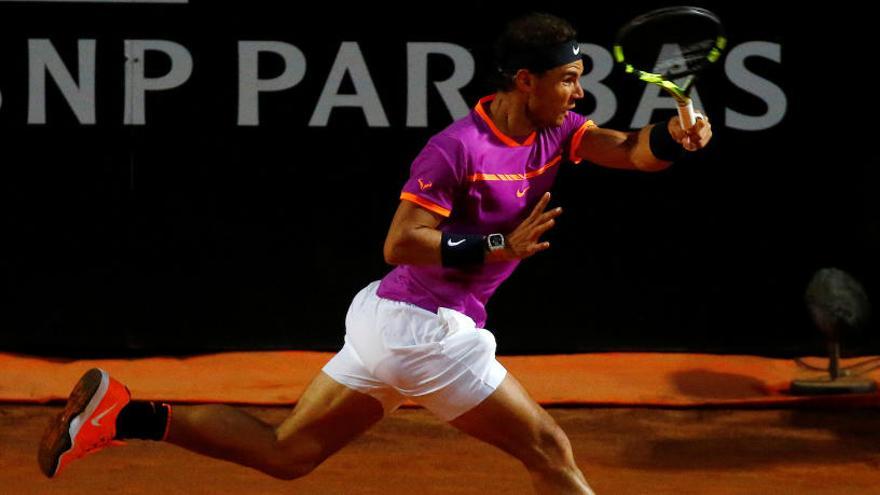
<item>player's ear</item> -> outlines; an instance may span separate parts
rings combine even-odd
[[[526,69],[519,69],[514,77],[514,81],[517,89],[520,91],[527,93],[531,93],[534,89],[536,79],[535,75]]]

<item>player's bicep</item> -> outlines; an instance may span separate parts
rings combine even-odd
[[[451,216],[454,200],[461,191],[464,172],[461,159],[452,159],[456,154],[455,143],[435,136],[423,149],[414,161],[411,167],[409,180],[405,183],[400,197],[401,201],[393,219],[386,240],[384,250],[386,261],[392,264],[440,264],[440,243],[441,233],[437,228],[443,220]]]
[[[436,229],[445,217],[414,202],[407,200],[402,200],[399,205],[392,220],[390,231],[394,231],[422,228]]]
[[[582,139],[577,153],[581,158],[605,167],[623,169],[647,171],[655,171],[664,169],[670,163],[658,160],[652,153],[650,146],[650,131],[653,126],[646,126],[638,131],[632,132],[624,132],[611,129],[596,128]]]
[[[636,133],[628,133],[611,129],[596,127],[584,135],[577,150],[577,155],[584,160],[606,167],[626,169],[635,169],[631,154],[637,138]]]
[[[438,228],[445,217],[414,202],[402,199],[392,220],[384,245],[384,254],[386,261],[393,264],[408,263],[435,262],[439,257],[439,246],[441,234]]]

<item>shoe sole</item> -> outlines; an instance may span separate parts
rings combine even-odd
[[[97,368],[93,368],[86,372],[80,379],[70,393],[64,410],[53,419],[47,428],[41,440],[38,452],[38,463],[43,474],[50,478],[56,475],[63,455],[72,450],[77,433],[84,422],[94,411],[105,395],[109,386],[109,376],[103,371]]]

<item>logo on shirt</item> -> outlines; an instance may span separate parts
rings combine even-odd
[[[518,198],[522,198],[528,190],[531,187],[529,186],[524,187],[526,188],[521,189],[517,189],[516,194]]]
[[[420,177],[418,180],[420,190],[424,191],[432,187],[433,183],[431,182],[424,182]]]
[[[577,45],[573,47],[573,51],[574,55],[578,55],[580,51],[580,49],[579,45]]]

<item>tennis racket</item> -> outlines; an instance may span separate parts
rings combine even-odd
[[[712,66],[720,59],[727,42],[720,19],[713,13],[703,8],[686,6],[658,9],[636,17],[623,26],[617,33],[613,48],[614,59],[621,64],[626,72],[645,82],[658,85],[675,98],[682,127],[686,130],[694,126],[697,120],[689,94],[698,74]]]

